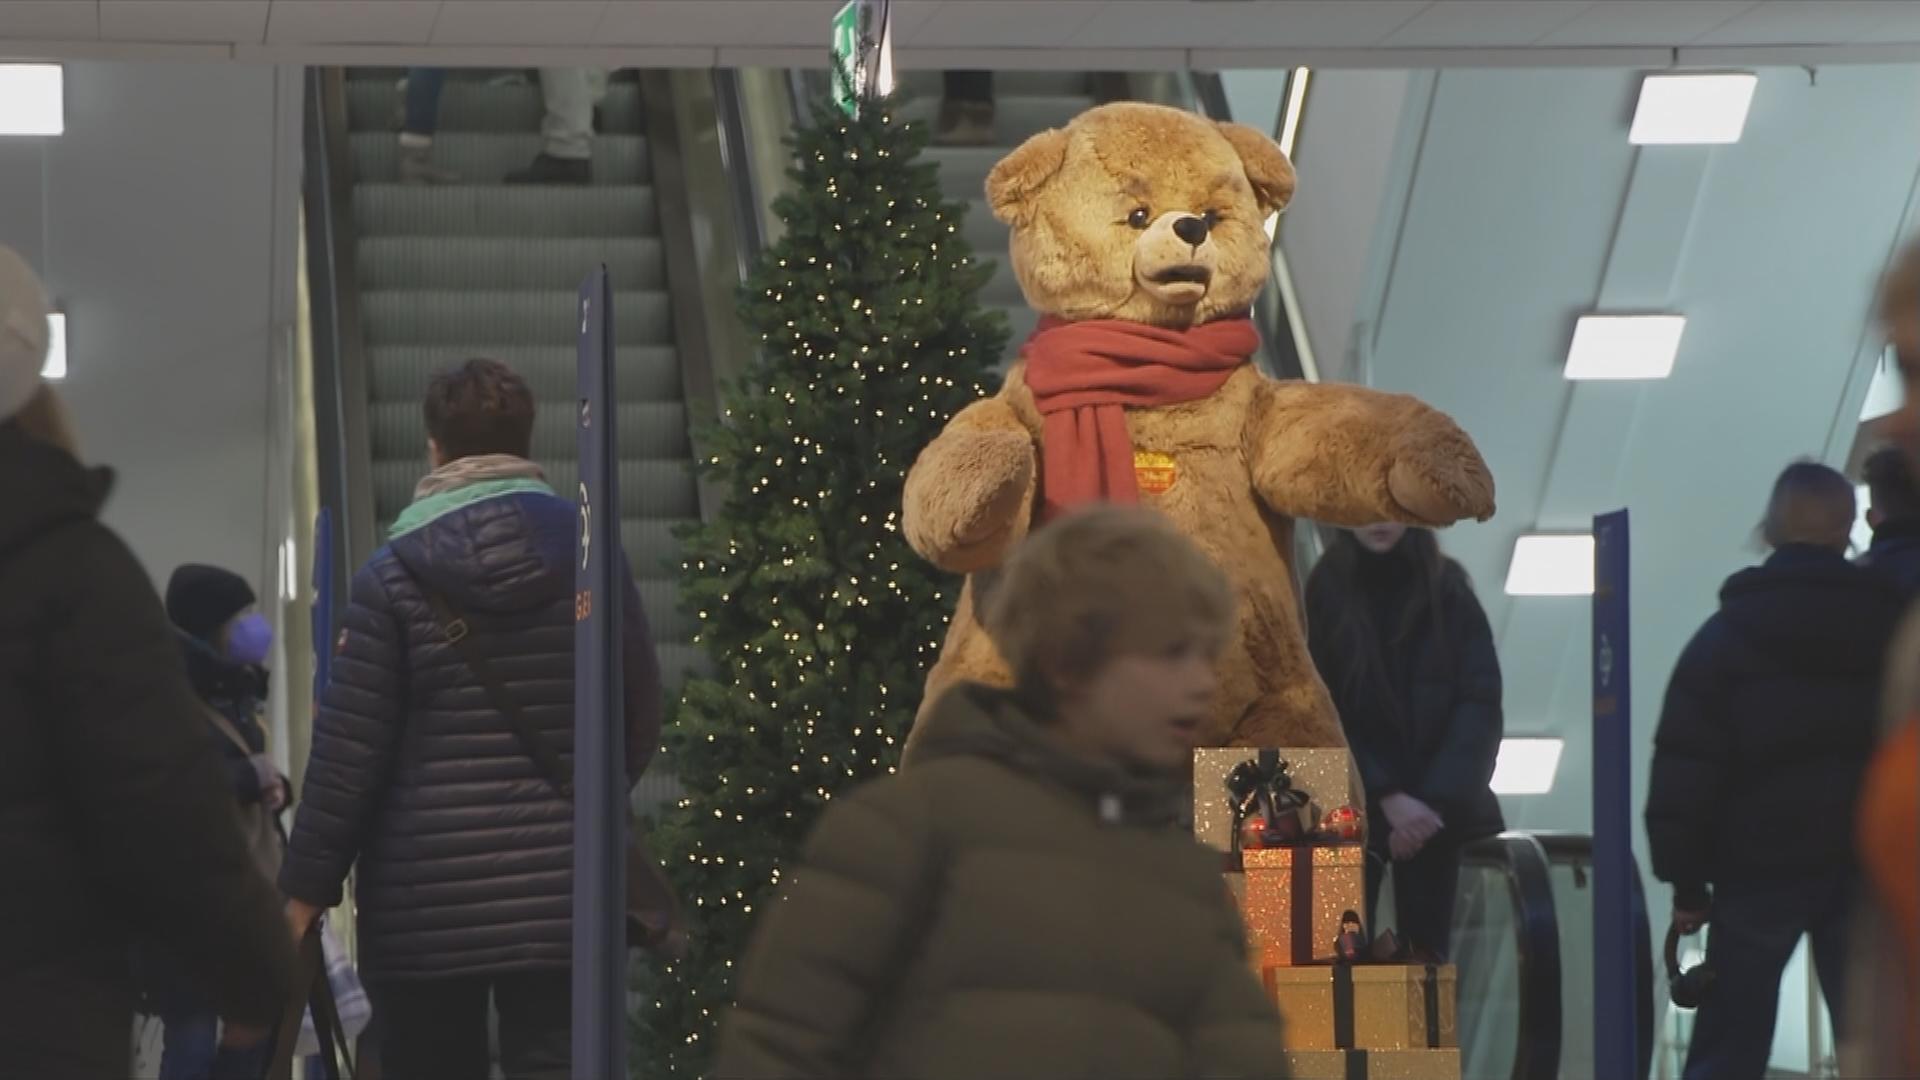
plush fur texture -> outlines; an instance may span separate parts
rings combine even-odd
[[[1207,398],[1171,406],[1127,410],[1128,427],[1137,454],[1165,454],[1174,462],[1173,484],[1142,499],[1171,518],[1227,571],[1239,593],[1238,630],[1221,661],[1221,686],[1203,746],[1331,747],[1345,744],[1333,707],[1308,655],[1290,564],[1295,517],[1354,527],[1387,519],[1437,527],[1494,513],[1494,481],[1470,439],[1447,417],[1410,398],[1348,386],[1273,381],[1248,365]],[[993,169],[986,187],[995,215],[1012,227],[1011,258],[1028,303],[1044,313],[1074,320],[1112,318],[1178,328],[1245,313],[1268,279],[1267,216],[1283,208],[1293,192],[1294,172],[1277,146],[1259,131],[1157,106],[1122,102],[1094,108],[1064,128],[1036,135]],[[957,679],[1007,685],[1011,674],[975,616],[998,565],[1031,529],[1038,504],[1042,422],[1018,363],[996,397],[969,405],[920,455],[906,481],[903,523],[909,544],[943,569],[969,574],[940,660],[927,681],[927,703]],[[1189,216],[1210,223],[1199,244],[1175,230]]]

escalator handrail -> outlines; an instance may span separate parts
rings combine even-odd
[[[354,235],[351,217],[353,178],[343,73],[338,68],[309,68],[303,103],[303,145],[305,164],[302,181],[317,439],[320,505],[329,509],[336,528],[330,577],[336,610],[344,608],[351,568],[370,555],[375,528],[371,455],[366,412],[366,361],[360,326]]]
[[[1637,861],[1629,853],[1629,891],[1631,899],[1634,937],[1635,998],[1638,1078],[1644,1080],[1651,1075],[1655,1040],[1655,975],[1650,915]],[[1561,831],[1532,832],[1553,863],[1582,863],[1590,866],[1592,861],[1592,838],[1589,834]]]
[[[1514,1080],[1558,1080],[1562,1047],[1562,976],[1558,929],[1548,855],[1541,843],[1531,833],[1507,832],[1469,845],[1462,850],[1463,863],[1497,870],[1507,879],[1516,918],[1519,976],[1519,1034],[1513,1074]]]
[[[738,68],[716,68],[713,72],[716,116],[719,128],[719,143],[722,160],[728,178],[737,238],[736,249],[740,281],[744,282],[766,244],[766,232],[761,215],[766,204],[752,166],[747,131],[748,118]]]

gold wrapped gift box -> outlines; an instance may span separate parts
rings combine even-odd
[[[1212,748],[1194,750],[1194,832],[1197,839],[1224,852],[1232,850],[1233,820],[1226,780],[1233,768],[1261,753],[1257,748]],[[1293,786],[1307,793],[1322,816],[1343,805],[1364,811],[1362,788],[1349,751],[1342,749],[1279,749],[1279,755],[1286,762]]]
[[[1456,1048],[1394,1051],[1284,1051],[1282,1056],[1291,1080],[1461,1080],[1460,1053]]]
[[[1325,965],[1265,968],[1261,976],[1285,1023],[1285,1043],[1290,1049],[1328,1051],[1351,1048],[1382,1051],[1458,1047],[1456,969],[1451,965],[1368,965],[1338,967]],[[1343,979],[1351,986],[1349,1002],[1339,1001],[1348,991]]]
[[[1244,872],[1228,875],[1247,927],[1250,956],[1255,969],[1333,960],[1343,917],[1350,912],[1365,915],[1365,850],[1359,843],[1339,844],[1262,849],[1243,852]]]

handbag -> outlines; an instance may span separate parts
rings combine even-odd
[[[267,809],[263,802],[238,807],[241,830],[254,864],[270,883],[276,881],[284,858],[286,839],[277,814]],[[246,756],[252,756],[253,750],[238,730],[226,716],[210,706],[205,706],[203,711],[214,728]]]
[[[473,639],[468,622],[443,595],[422,585],[422,591],[445,638],[479,681],[492,706],[507,720],[527,756],[532,759],[543,778],[565,801],[573,802],[573,788],[569,769],[557,750],[532,726]],[[627,944],[674,960],[684,957],[688,941],[677,904],[661,869],[638,836],[630,836],[625,855]]]

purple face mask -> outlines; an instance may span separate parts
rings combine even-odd
[[[264,615],[253,613],[242,616],[233,622],[227,632],[225,654],[227,659],[241,665],[262,665],[268,657],[273,640],[273,630]]]

